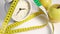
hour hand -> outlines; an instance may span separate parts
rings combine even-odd
[[[19,10],[25,10],[25,8],[19,8]]]

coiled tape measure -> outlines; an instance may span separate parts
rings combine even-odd
[[[28,28],[20,28],[20,29],[15,29],[15,30],[12,30],[12,28],[14,28],[17,27],[19,25],[23,24],[23,23],[28,21],[41,14],[43,14],[43,12],[42,11],[41,12],[39,11],[28,16],[27,18],[21,21],[20,21],[21,19],[18,19],[18,18],[20,18],[21,16],[20,15],[17,15],[17,14],[20,14],[19,12],[21,12],[21,14],[24,14],[22,17],[23,17],[22,19],[25,18],[27,15],[26,16],[27,12],[29,13],[30,7],[24,8],[29,5],[29,4],[26,3],[24,0],[14,0],[12,1],[11,5],[5,18],[2,25],[2,28],[0,28],[0,34],[14,34],[19,32],[25,32],[25,31],[34,30],[34,29],[39,29],[39,28],[42,28],[45,27],[48,24],[48,21],[46,21],[46,23],[40,26],[32,26],[32,27],[28,27]],[[18,5],[23,7],[19,7],[20,9],[18,9],[18,10],[21,10],[17,12],[17,13],[15,14],[15,12],[14,11],[18,11],[14,9],[17,8],[17,6],[18,4],[22,3],[21,1],[24,1],[26,3],[26,6],[24,7],[24,6],[20,5]],[[15,21],[14,23],[9,25],[8,24],[11,18],[13,18]],[[26,13],[24,11],[27,11]],[[23,11],[24,13],[22,13]],[[16,14],[17,16],[15,16]],[[23,17],[25,15],[25,17]],[[16,17],[17,19],[15,19]],[[24,3],[23,3],[24,4]],[[28,9],[29,8],[29,9]],[[25,13],[25,14],[24,13]],[[15,16],[15,17],[14,16]]]

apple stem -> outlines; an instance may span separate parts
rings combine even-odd
[[[58,10],[60,8],[60,4],[57,8]]]

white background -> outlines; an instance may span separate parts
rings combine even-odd
[[[51,30],[49,26],[48,25],[45,27],[40,29],[28,31],[27,32],[17,33],[20,34],[51,34]],[[42,21],[39,21],[42,19],[38,19],[38,17],[35,18],[25,23],[20,26],[16,27],[18,28],[21,27],[19,28],[26,27],[27,27],[35,25],[40,25]],[[6,14],[5,7],[4,8],[5,1],[4,0],[0,0],[0,26]],[[55,29],[54,34],[60,34],[60,26],[59,28],[60,24],[60,23],[54,23],[54,25]],[[37,11],[38,8],[32,3],[32,8],[33,6],[32,12]],[[59,3],[60,5],[60,0],[52,0],[52,4],[56,4]],[[32,0],[28,0],[31,2],[32,2]],[[26,24],[27,24],[27,25],[26,26]]]

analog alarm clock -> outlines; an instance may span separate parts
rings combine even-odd
[[[19,0],[19,1],[16,7],[15,8],[14,12],[12,16],[12,19],[16,21],[20,21],[24,19],[29,15],[30,11],[30,3],[28,1],[24,0]]]

